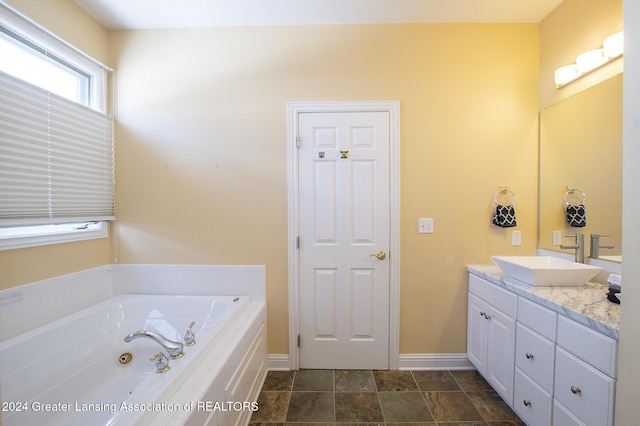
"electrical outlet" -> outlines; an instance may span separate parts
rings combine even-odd
[[[418,225],[418,232],[421,233],[433,233],[434,231],[434,219],[432,218],[419,218]]]
[[[514,231],[516,230],[512,231],[512,246],[521,246],[521,231]]]
[[[556,230],[552,232],[552,245],[555,246],[560,246],[562,243],[562,231],[558,230]]]

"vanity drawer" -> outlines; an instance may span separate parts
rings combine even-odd
[[[585,426],[585,424],[578,419],[564,407],[556,400],[554,400],[553,409],[553,426]]]
[[[617,341],[611,338],[562,316],[558,316],[558,328],[557,341],[558,345],[610,376],[616,378],[616,359]]]
[[[555,345],[550,341],[532,331],[520,324],[517,325],[516,350],[516,366],[530,377],[548,392],[552,392],[553,388],[553,378],[555,351]]]
[[[508,316],[514,319],[516,318],[517,297],[515,294],[501,288],[473,274],[469,274],[469,291],[487,302]]]
[[[613,419],[615,380],[603,374],[584,362],[558,347],[556,353],[554,398],[587,425],[602,426],[612,425]]]
[[[528,425],[543,426],[551,424],[552,398],[550,394],[541,388],[521,371],[516,368],[514,398],[514,408],[516,412]]]
[[[556,330],[557,314],[554,312],[532,301],[519,297],[518,300],[518,306],[517,321],[525,325],[530,329],[536,332],[551,341],[556,342]]]

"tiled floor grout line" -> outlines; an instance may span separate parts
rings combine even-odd
[[[321,393],[330,391],[332,393],[331,398],[333,413],[332,414],[332,421],[324,422],[327,424],[338,425],[337,406],[338,393],[364,393],[375,392],[377,401],[382,417],[382,422],[360,423],[344,423],[346,426],[350,424],[354,425],[384,426],[388,422],[383,405],[383,401],[376,377],[386,381],[386,375],[376,375],[374,370],[365,370],[370,376],[372,390],[360,391],[353,387],[353,382],[348,381],[345,375],[339,376],[338,372],[343,370],[339,370],[331,369],[331,390],[327,389],[326,384],[322,387],[314,388],[313,385],[309,388],[309,376],[305,375],[303,381],[299,383],[299,387],[306,390],[295,390],[296,382],[300,380],[299,374],[300,370],[293,371],[289,377],[288,391],[285,387],[281,390],[273,389],[267,389],[263,392],[279,392],[286,391],[287,402],[286,403],[286,409],[283,405],[284,417],[282,422],[276,421],[272,418],[267,418],[261,422],[266,425],[273,424],[278,424],[291,425],[288,421],[293,399],[294,393]],[[422,391],[415,371],[409,370],[411,382],[407,381],[403,378],[404,383],[401,387],[395,386],[384,391],[387,393],[407,393],[416,391],[420,393],[420,397],[432,419],[430,424],[437,426],[443,424],[455,423],[463,426],[466,424],[474,424],[474,422],[442,420],[439,422],[435,417],[428,403],[426,393],[432,393],[461,392],[480,416],[476,424],[482,424],[486,425],[489,421],[502,421],[500,420],[488,420],[483,413],[473,402],[474,400],[470,397],[469,392],[490,392],[490,390],[482,388],[474,389],[477,386],[469,380],[466,376],[461,376],[457,378],[453,371],[447,370],[448,381],[450,378],[458,389],[439,390],[439,386],[434,386],[432,390]],[[293,423],[304,425],[305,423],[310,424],[319,422],[308,422],[294,421]],[[424,382],[425,376],[418,376]],[[339,384],[341,387],[342,391],[337,390]],[[389,402],[386,395],[384,401]],[[465,385],[459,380],[463,379]],[[313,390],[315,389],[326,389],[324,390]],[[422,385],[430,384],[427,382]],[[293,413],[294,417],[297,415]]]
[[[437,423],[433,412],[432,412],[426,399],[425,391],[421,390],[417,380],[413,371],[411,369],[410,372],[417,389],[421,396],[429,413],[433,419],[434,423],[438,424]],[[450,371],[449,374],[451,374]]]

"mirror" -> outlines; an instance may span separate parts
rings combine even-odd
[[[539,181],[539,248],[543,249],[573,253],[573,250],[562,250],[553,237],[554,231],[561,231],[561,244],[568,245],[575,241],[564,236],[580,233],[585,234],[585,258],[590,252],[590,234],[609,235],[601,238],[600,245],[614,245],[613,249],[600,249],[599,258],[603,260],[621,261],[622,211],[622,73],[542,110],[540,114]],[[584,201],[586,218],[586,227],[573,227],[567,222],[565,196],[568,204],[577,205]],[[567,194],[568,187],[573,187],[577,190]]]

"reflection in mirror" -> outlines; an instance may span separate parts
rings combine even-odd
[[[573,253],[573,250],[562,250],[552,236],[559,231],[561,236],[560,243],[566,245],[575,241],[567,235],[585,234],[585,257],[590,253],[590,234],[601,235],[600,242],[599,258],[603,260],[621,260],[622,210],[622,73],[547,108],[540,112],[539,205],[539,248]],[[565,196],[569,187],[577,188],[585,194],[586,227],[573,227],[567,222]],[[580,192],[575,191],[567,196],[568,204],[578,204],[583,200]]]

